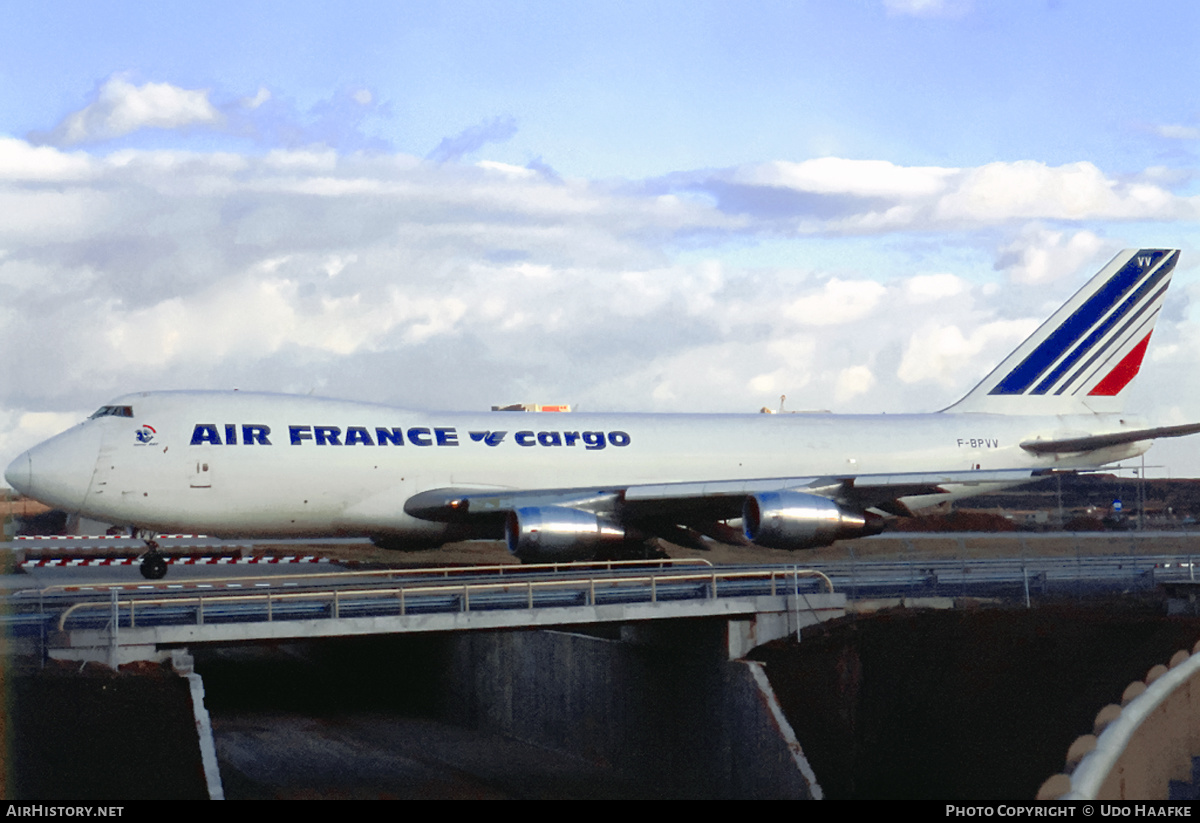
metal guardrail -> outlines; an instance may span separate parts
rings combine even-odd
[[[818,578],[831,593],[834,585],[824,573],[814,570],[793,569],[692,573],[667,571],[651,574],[487,582],[437,583],[420,582],[410,585],[305,591],[216,592],[187,596],[122,598],[114,589],[109,600],[73,604],[60,614],[57,625],[60,632],[76,628],[104,628],[116,620],[119,629],[162,625],[203,625],[218,622],[274,622],[282,620],[393,616],[435,613],[529,609],[558,606],[593,606],[614,603],[651,603],[685,599],[713,600],[724,597],[804,593],[798,581]]]
[[[834,582],[838,589],[853,598],[865,594],[909,593],[936,594],[986,594],[989,589],[997,591],[1017,585],[1035,584],[1060,590],[1065,588],[1129,584],[1151,586],[1165,582],[1197,582],[1200,555],[1158,554],[988,558],[961,557],[938,559],[927,557],[897,560],[827,563],[819,566]]]
[[[854,598],[909,596],[1008,596],[1083,593],[1108,589],[1149,588],[1159,583],[1194,583],[1200,555],[1137,555],[989,558],[921,558],[829,564],[801,573],[797,567],[739,567],[723,572],[704,560],[445,567],[430,569],[300,573],[101,585],[89,592],[77,584],[29,590],[7,600],[12,610],[0,620],[18,630],[40,626],[65,630],[226,623],[467,612],[640,603],[746,595],[812,592],[813,578]]]
[[[402,580],[417,578],[446,578],[488,575],[504,577],[555,574],[570,572],[637,570],[654,568],[663,569],[696,566],[712,569],[713,565],[709,560],[688,558],[678,559],[663,558],[654,560],[586,561],[564,563],[475,565],[409,569],[333,570],[306,573],[247,575],[150,582],[143,580],[126,583],[107,583],[92,588],[78,583],[55,585],[18,594],[34,594],[43,598],[59,593],[77,592],[99,587],[105,591],[161,591],[200,588],[215,588],[221,585],[242,587],[272,581],[285,581],[291,586],[338,578]]]

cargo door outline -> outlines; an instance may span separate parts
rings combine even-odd
[[[209,456],[203,455],[189,461],[188,468],[189,488],[194,489],[211,489],[213,484],[212,479],[212,462]]]
[[[103,435],[92,477],[87,491],[85,495],[85,499],[95,496],[102,496],[109,487],[113,469],[113,455],[116,450],[111,431],[105,431]]]

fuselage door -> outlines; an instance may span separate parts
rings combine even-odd
[[[192,489],[204,489],[212,487],[212,474],[210,461],[207,456],[195,457],[189,464],[189,484]]]
[[[109,484],[114,466],[115,454],[116,449],[110,432],[104,431],[101,443],[88,492],[88,496],[99,496],[103,498],[110,498],[114,496],[109,489]]]

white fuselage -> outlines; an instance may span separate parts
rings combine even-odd
[[[131,395],[112,402],[131,409],[131,415],[92,418],[20,456],[5,473],[11,484],[42,501],[101,521],[149,529],[229,535],[412,535],[436,540],[446,527],[406,515],[404,502],[419,492],[444,488],[527,490],[626,487],[634,485],[955,470],[1092,467],[1140,454],[1148,444],[1132,443],[1075,456],[1036,455],[1019,446],[1037,437],[1075,436],[1132,427],[1135,421],[1100,415],[1041,417],[956,413],[898,415],[766,414],[741,415],[417,412],[376,405],[317,398],[233,392],[168,392]],[[909,501],[926,505],[949,496]]]

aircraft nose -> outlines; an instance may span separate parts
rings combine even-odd
[[[23,453],[13,460],[6,469],[4,475],[5,480],[9,487],[27,496],[31,478],[29,451]]]
[[[40,502],[74,512],[80,511],[94,472],[99,444],[91,442],[92,438],[78,436],[76,429],[59,435],[36,446],[17,457],[5,470],[5,479],[12,488]]]

